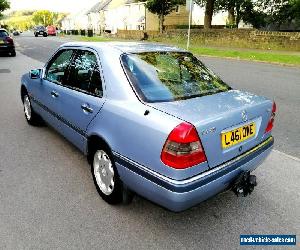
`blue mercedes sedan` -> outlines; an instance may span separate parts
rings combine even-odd
[[[212,72],[197,58],[187,51],[174,47],[148,43],[124,43],[120,42],[102,43],[73,43],[62,44],[42,69],[32,70],[21,78],[21,96],[24,107],[25,118],[30,125],[39,125],[44,122],[53,127],[87,156],[96,188],[102,198],[110,204],[129,202],[134,194],[138,194],[172,211],[181,211],[191,207],[225,190],[232,190],[238,195],[246,196],[251,193],[256,185],[256,176],[251,173],[270,153],[274,140],[271,134],[277,105],[267,98],[233,89]]]

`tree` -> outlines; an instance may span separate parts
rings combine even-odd
[[[255,2],[248,0],[249,1],[244,1],[238,9],[237,7],[236,18],[236,23],[237,27],[241,20],[245,23],[250,24],[255,28],[260,28],[265,26],[266,24],[266,19],[267,15],[264,11],[260,9],[255,6]]]
[[[175,7],[179,5],[185,4],[187,2],[184,0],[150,0],[146,1],[146,8],[152,13],[158,15],[159,19],[159,29],[161,34],[163,32],[164,22],[165,16],[169,14],[174,10],[175,10]],[[145,1],[143,0],[139,0],[143,2]]]
[[[263,12],[257,5],[257,0],[216,0],[215,9],[215,11],[227,11],[228,13],[228,24],[236,26],[238,29],[238,25],[242,19],[245,23],[252,24],[254,28],[259,28],[265,25],[265,19],[266,13]]]
[[[195,0],[196,3],[202,7],[205,7],[204,25],[204,29],[211,29],[212,27],[211,22],[212,24],[212,19],[214,11],[215,11],[215,4],[216,0]]]
[[[262,9],[263,9],[266,14],[267,12],[267,16],[266,19],[267,23],[271,23],[276,25],[279,26],[282,24],[290,24],[294,22],[299,25],[300,25],[300,0],[259,0],[258,2],[258,6]]]
[[[1,13],[7,9],[11,8],[10,7],[10,3],[6,0],[0,0],[0,17],[3,15]]]
[[[215,0],[207,0],[206,3],[205,10],[204,25],[204,29],[211,29],[212,27],[211,22],[212,24],[212,16],[213,16]]]
[[[228,15],[227,24],[232,25],[238,26],[238,22],[240,21],[241,7],[241,6],[246,0],[216,0],[215,7],[215,11],[227,11],[228,13]]]
[[[51,12],[47,10],[41,10],[33,13],[33,18],[32,16],[33,22],[37,25],[43,25],[45,26],[52,25],[57,22],[56,21],[58,17],[58,13]]]

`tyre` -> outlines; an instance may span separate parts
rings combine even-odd
[[[102,147],[95,150],[93,159],[91,163],[91,170],[96,188],[99,194],[103,200],[110,204],[118,204],[122,202],[123,198],[123,192],[122,183],[118,175],[116,167],[109,149],[105,147]]]
[[[47,34],[45,33],[42,35],[45,37],[47,37]]]
[[[41,118],[36,114],[32,108],[30,99],[27,93],[23,96],[23,103],[25,118],[29,125],[35,126],[39,126],[43,123]]]
[[[16,51],[14,50],[10,52],[10,56],[13,57],[17,56],[16,55]]]
[[[37,36],[38,38],[38,34],[34,34],[36,38]]]

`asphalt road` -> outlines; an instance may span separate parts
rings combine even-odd
[[[276,143],[275,148],[286,153],[300,158],[300,99],[299,95],[300,91],[300,68],[283,66],[261,63],[233,60],[202,57],[202,61],[214,71],[231,86],[234,88],[244,90],[271,98],[275,100],[277,104],[277,114],[275,126],[273,133],[276,139]],[[26,34],[16,39],[18,46],[20,52],[32,58],[45,63],[53,52],[62,44],[70,40],[53,37],[41,37],[35,38],[30,34]]]
[[[266,161],[255,171],[259,185],[251,196],[237,199],[232,192],[223,193],[182,213],[172,213],[137,196],[129,206],[111,206],[102,201],[95,189],[89,167],[84,156],[61,136],[48,127],[31,127],[26,123],[19,94],[20,75],[32,68],[40,67],[43,63],[32,58],[37,55],[31,51],[30,58],[18,52],[16,58],[0,57],[0,125],[1,129],[0,138],[0,249],[239,249],[239,234],[300,234],[300,194],[299,190],[300,168],[300,160],[281,152],[274,150]],[[22,47],[22,43],[34,44],[36,38],[19,38],[18,42]],[[37,42],[45,44],[54,38],[38,38]],[[277,66],[263,65],[272,69],[278,70]],[[213,59],[207,59],[206,63],[214,63]],[[216,60],[216,68],[223,60]],[[295,70],[288,68],[282,68],[282,70]],[[264,249],[280,249],[269,247]],[[255,67],[250,62],[249,67]],[[47,53],[52,49],[48,48]]]

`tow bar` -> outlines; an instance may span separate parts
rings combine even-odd
[[[256,177],[255,175],[250,175],[250,173],[249,171],[241,174],[233,183],[232,187],[232,191],[238,196],[242,196],[243,195],[245,197],[253,192],[255,186],[257,186]]]

